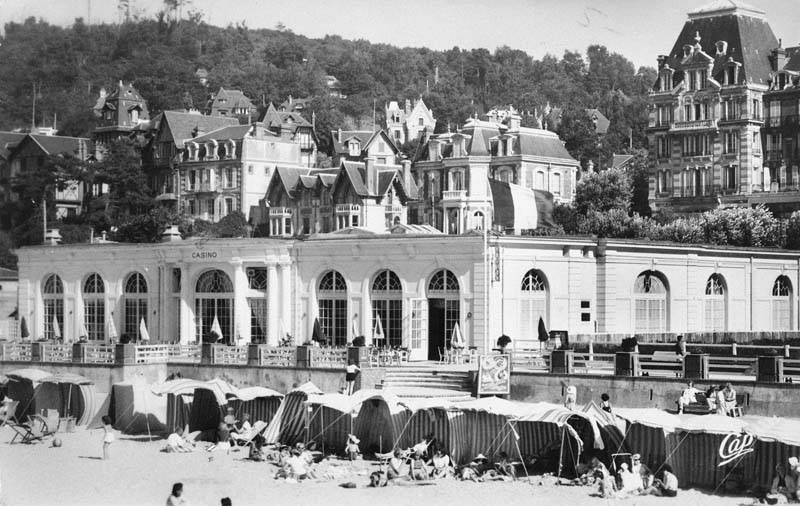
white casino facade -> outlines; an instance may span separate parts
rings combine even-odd
[[[152,342],[192,342],[209,333],[216,317],[226,342],[275,344],[288,332],[298,344],[310,338],[316,318],[332,345],[344,345],[360,334],[370,339],[379,320],[387,345],[410,347],[414,359],[438,358],[438,348],[448,346],[456,323],[469,346],[490,350],[501,333],[511,335],[513,347],[531,346],[536,341],[539,316],[550,329],[564,329],[573,334],[603,333],[797,331],[800,254],[788,251],[718,248],[582,238],[542,238],[511,236],[350,233],[316,235],[306,239],[194,239],[158,244],[93,244],[25,247],[19,250],[19,315],[25,318],[33,338],[50,337],[59,330],[67,341],[83,337],[107,340],[112,324],[118,335],[138,336],[140,322],[144,319]]]

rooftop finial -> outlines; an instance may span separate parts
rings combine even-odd
[[[696,33],[694,39],[697,44],[699,44],[701,40],[701,35],[700,37],[699,31],[696,31]]]

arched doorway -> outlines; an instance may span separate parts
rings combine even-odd
[[[318,288],[319,323],[324,338],[330,344],[337,346],[344,346],[347,341],[347,324],[348,320],[347,301],[347,285],[343,276],[338,271],[329,271],[321,277]]]
[[[402,345],[402,286],[399,278],[392,270],[382,270],[374,278],[371,289],[372,317],[371,330],[376,328],[379,318],[385,338],[384,342],[374,344],[398,347]]]
[[[634,284],[634,331],[638,333],[654,333],[667,331],[668,289],[666,283],[661,274],[654,271],[645,271],[638,276]]]
[[[134,272],[127,277],[124,288],[124,320],[123,333],[129,338],[135,340],[139,338],[141,320],[144,320],[145,326],[148,326],[148,303],[147,299],[148,293],[148,288],[146,280],[142,274],[138,272]]]
[[[522,277],[520,289],[520,340],[534,340],[538,338],[538,327],[539,319],[542,318],[547,328],[549,328],[548,309],[548,293],[546,281],[544,274],[540,271],[535,269],[531,269]]]
[[[234,334],[234,288],[229,276],[221,270],[209,270],[200,275],[196,284],[195,295],[195,321],[198,340],[209,339],[216,318],[219,324],[222,335],[219,342],[234,343],[236,338]]]
[[[455,323],[460,323],[460,288],[457,276],[447,269],[442,269],[435,272],[429,281],[427,293],[428,303],[428,360],[439,360],[439,351],[449,347]]]
[[[63,338],[64,322],[64,287],[61,279],[57,274],[52,274],[45,279],[42,290],[44,323],[43,327],[45,339]]]
[[[87,335],[78,337],[85,337],[91,340],[103,340],[105,337],[105,295],[104,282],[101,276],[96,273],[88,275],[83,286],[84,310],[84,324]]]
[[[718,332],[725,331],[726,327],[726,288],[724,280],[720,274],[712,274],[708,279],[706,284],[704,302],[704,330]]]
[[[787,276],[781,274],[775,281],[773,285],[771,302],[772,326],[772,330],[790,330],[792,323],[792,314],[791,305],[792,287],[791,282]]]

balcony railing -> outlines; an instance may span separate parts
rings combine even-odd
[[[356,204],[340,204],[336,205],[335,212],[338,214],[347,214],[356,212],[360,212],[360,205]]]
[[[258,346],[258,364],[264,366],[271,366],[294,367],[297,362],[297,348],[293,346],[287,347],[278,347],[263,345]]]
[[[386,206],[385,207],[385,213],[388,214],[398,214],[402,213],[404,209],[403,206],[397,205],[388,205]]]
[[[21,343],[5,342],[0,345],[0,355],[2,356],[2,360],[9,361],[32,361],[31,343]]]
[[[84,345],[82,360],[83,363],[115,363],[115,346],[108,344],[92,344],[88,343]]]
[[[714,119],[704,119],[706,120],[684,121],[678,121],[671,123],[670,130],[675,131],[700,130],[716,128],[717,126],[717,121]]]
[[[289,217],[292,215],[292,211],[290,208],[282,207],[270,207],[269,210],[269,215],[276,217]]]
[[[44,362],[72,362],[73,350],[72,344],[50,343],[41,343],[41,360]]]
[[[248,360],[248,346],[237,346],[215,345],[212,348],[212,363],[217,364],[247,364]]]
[[[466,190],[447,190],[443,192],[442,200],[446,201],[451,200],[461,200],[465,199],[467,194]]]
[[[145,363],[165,363],[169,361],[169,353],[171,345],[137,345],[135,349],[134,362],[138,364]]]
[[[193,363],[200,362],[201,356],[201,345],[194,345],[190,344],[184,345],[176,344],[178,345],[171,345],[168,351],[169,362],[176,362]]]

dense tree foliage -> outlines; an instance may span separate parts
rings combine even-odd
[[[594,159],[596,166],[627,145],[632,130],[634,147],[645,147],[646,93],[655,76],[655,69],[636,69],[625,57],[593,44],[585,54],[569,50],[560,58],[547,54],[537,59],[520,50],[504,46],[491,51],[486,49],[433,51],[426,48],[399,47],[331,36],[313,40],[284,29],[251,29],[242,24],[220,28],[204,22],[202,13],[189,11],[183,0],[167,0],[158,15],[143,18],[127,0],[119,2],[122,24],[87,25],[81,18],[65,29],[31,18],[21,23],[6,23],[0,49],[0,131],[31,124],[32,101],[36,101],[36,122],[51,124],[56,115],[63,135],[88,135],[93,125],[91,111],[101,87],[111,88],[117,80],[132,81],[148,102],[152,115],[166,109],[204,108],[209,94],[221,87],[241,89],[261,107],[286,100],[288,96],[315,98],[311,105],[322,146],[328,146],[330,128],[371,125],[374,110],[380,122],[385,101],[423,96],[439,121],[438,129],[455,128],[472,115],[482,113],[492,107],[513,104],[518,110],[541,114],[546,104],[564,108],[568,126],[572,120],[571,113],[588,107],[600,109],[611,121],[611,131],[602,139],[585,139],[576,134],[568,142],[570,151],[579,159]],[[339,78],[346,99],[328,97],[325,75]],[[194,73],[201,68],[208,72],[208,86],[202,86]]]

